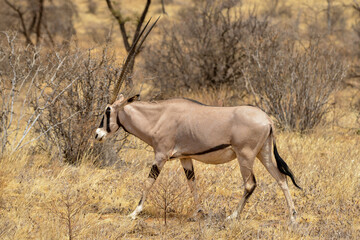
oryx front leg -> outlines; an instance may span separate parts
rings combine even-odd
[[[137,215],[143,210],[144,204],[146,200],[148,193],[156,180],[158,177],[166,161],[166,158],[162,157],[157,157],[155,158],[159,160],[155,160],[154,164],[153,164],[149,174],[148,177],[145,182],[143,191],[142,196],[135,210],[129,215],[132,219],[136,219]]]
[[[180,159],[182,165],[186,176],[189,187],[193,195],[195,206],[195,211],[193,216],[194,220],[197,216],[197,214],[201,212],[203,210],[201,210],[198,196],[196,184],[195,174],[193,166],[192,159]]]

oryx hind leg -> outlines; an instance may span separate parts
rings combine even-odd
[[[262,163],[274,179],[275,179],[282,190],[285,196],[287,204],[289,209],[290,217],[291,222],[295,223],[296,221],[296,211],[290,194],[286,177],[286,175],[282,174],[279,170],[276,165],[272,160],[272,140],[271,136],[269,136],[264,144],[262,148],[257,156]]]
[[[180,159],[180,161],[183,167],[187,180],[191,192],[192,192],[194,200],[195,206],[195,211],[193,216],[192,219],[196,219],[198,213],[202,212],[202,209],[200,208],[200,204],[197,191],[195,175],[192,159],[182,158],[184,159]]]
[[[167,159],[165,156],[159,154],[155,156],[155,161],[153,164],[147,179],[145,181],[144,188],[142,194],[142,196],[135,210],[128,216],[132,218],[132,219],[136,219],[137,215],[143,210],[144,206],[148,193],[158,177]]]
[[[237,208],[231,215],[226,218],[228,219],[232,219],[237,218],[244,208],[245,205],[247,201],[255,189],[256,187],[256,182],[255,177],[253,172],[253,168],[255,157],[252,153],[248,153],[245,151],[239,151],[235,150],[240,167],[241,174],[243,178],[244,182],[244,193],[239,203]]]

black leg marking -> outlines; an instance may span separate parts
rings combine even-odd
[[[153,178],[156,180],[157,178],[160,173],[160,172],[157,165],[155,164],[153,165],[152,166],[152,167],[148,177]]]
[[[142,201],[143,198],[141,196],[140,202],[139,200],[138,206],[141,205]]]
[[[185,173],[187,178],[187,180],[193,180],[193,181],[195,180],[195,176],[193,168],[189,170],[189,169],[184,168]]]
[[[246,192],[245,198],[248,199],[251,195],[255,189],[256,187],[256,180],[254,175],[253,174],[253,179],[254,185],[253,186],[250,190]]]

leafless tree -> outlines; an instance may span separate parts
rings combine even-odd
[[[72,18],[76,11],[75,6],[70,0],[62,1],[51,1],[46,4],[44,0],[21,0],[19,1],[3,0],[0,5],[4,8],[0,12],[1,18],[5,20],[4,24],[0,24],[0,30],[5,31],[12,30],[19,31],[24,36],[26,44],[35,45],[39,45],[44,42],[49,45],[54,46],[55,44],[55,35],[61,35],[62,39],[68,40],[75,31],[73,27]]]
[[[352,7],[354,10],[357,17],[355,23],[352,27],[357,37],[355,41],[356,48],[357,48],[355,52],[356,52],[357,57],[360,58],[360,52],[358,48],[360,41],[360,3],[356,1],[355,0],[352,6]],[[355,77],[360,77],[360,74],[355,74],[354,73]]]
[[[162,9],[162,13],[165,14],[167,14],[165,8],[165,1],[163,0],[161,0]]]

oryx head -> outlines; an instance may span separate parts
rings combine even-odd
[[[108,104],[105,109],[105,112],[103,116],[99,126],[96,131],[95,139],[100,141],[112,135],[121,128],[123,128],[123,126],[120,121],[119,116],[119,112],[122,111],[125,106],[130,103],[135,101],[139,98],[138,94],[132,97],[125,99],[125,97],[121,94],[120,93],[119,99],[112,104]]]
[[[106,137],[108,137],[113,134],[122,127],[122,125],[119,119],[118,113],[123,109],[125,105],[134,101],[140,96],[138,95],[129,98],[125,98],[122,94],[118,97],[119,92],[122,84],[125,78],[127,71],[127,67],[130,62],[134,61],[134,57],[139,51],[146,38],[157,22],[160,18],[159,16],[146,33],[140,42],[138,46],[137,45],[144,32],[148,25],[151,19],[147,23],[143,29],[134,41],[126,59],[121,72],[118,80],[115,85],[113,94],[108,105],[106,106],[105,111],[100,124],[96,131],[95,139],[100,141]]]

